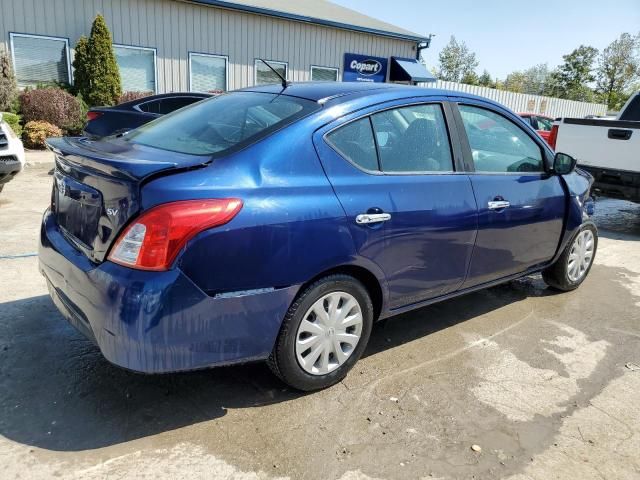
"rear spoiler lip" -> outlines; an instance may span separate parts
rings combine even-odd
[[[189,157],[191,161],[184,164],[176,161],[150,160],[128,158],[96,148],[92,148],[91,142],[84,137],[59,137],[55,138],[48,138],[45,143],[46,147],[56,155],[56,162],[64,170],[65,164],[91,170],[99,174],[131,181],[141,181],[154,174],[166,172],[170,170],[181,170],[185,168],[203,167],[210,163],[210,158]]]

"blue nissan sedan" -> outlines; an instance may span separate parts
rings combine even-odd
[[[590,270],[597,247],[597,231],[592,221],[591,176],[575,168],[574,158],[556,153],[514,113],[488,100],[461,93],[385,84],[303,83],[257,87],[229,93],[183,108],[126,134],[97,141],[84,138],[49,139],[48,146],[57,156],[52,199],[41,226],[39,265],[56,306],[74,326],[95,342],[109,362],[131,370],[150,373],[173,372],[255,360],[266,360],[275,374],[290,386],[303,390],[321,389],[341,380],[364,352],[374,321],[536,272],[553,288],[565,291],[579,287]]]

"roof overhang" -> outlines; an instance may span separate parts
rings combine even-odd
[[[410,41],[418,43],[428,41],[427,37],[407,35],[397,32],[387,31],[339,22],[292,13],[279,11],[250,5],[240,4],[228,1],[218,0],[182,0],[189,3],[193,3],[256,14],[268,16],[301,22],[363,33]]]
[[[422,64],[415,59],[408,58],[394,57],[392,55],[389,77],[389,81],[400,81],[426,83],[431,83],[436,82],[435,76],[428,71],[423,64]]]

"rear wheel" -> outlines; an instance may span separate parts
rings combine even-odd
[[[595,256],[597,248],[598,238],[597,230],[595,226],[591,224],[585,224],[580,228],[557,261],[542,273],[544,281],[552,287],[564,291],[569,291],[578,287],[584,280],[587,276],[592,266]]]
[[[320,279],[309,286],[298,296],[291,306],[284,320],[275,346],[268,363],[273,372],[291,387],[305,391],[315,390],[328,387],[342,380],[357,361],[366,347],[370,334],[373,321],[373,306],[366,288],[356,279],[347,275],[337,274]]]

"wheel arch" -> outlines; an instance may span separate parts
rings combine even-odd
[[[319,273],[300,286],[299,292],[303,291],[307,286],[312,284],[321,278],[336,274],[343,274],[351,276],[360,281],[365,287],[370,295],[374,310],[374,322],[380,318],[386,305],[386,292],[380,279],[370,270],[361,265],[351,264],[344,264],[327,269]]]

